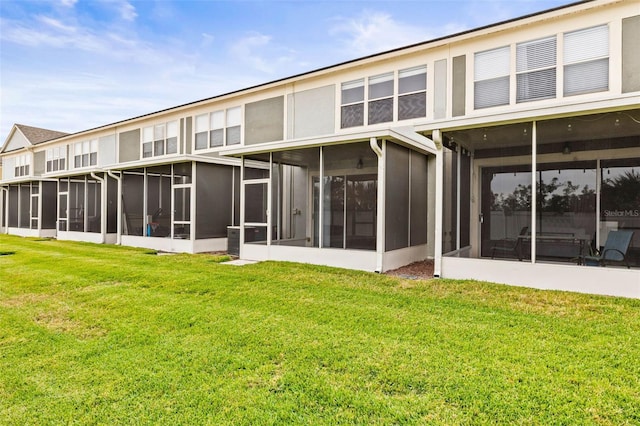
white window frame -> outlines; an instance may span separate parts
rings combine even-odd
[[[242,110],[241,106],[236,106],[225,109],[221,109],[210,112],[197,115],[193,117],[194,126],[193,137],[193,151],[202,151],[221,148],[227,146],[242,145]],[[236,143],[230,143],[231,129],[239,128],[240,136]],[[222,138],[221,143],[213,144],[213,133],[222,131]],[[199,135],[204,136],[205,146],[198,147],[197,140]]]
[[[608,91],[610,88],[610,57],[611,51],[610,44],[610,29],[608,24],[604,24],[563,33],[563,94],[565,97],[597,92]],[[599,62],[604,62],[606,59],[606,87],[601,85],[592,87],[586,86],[580,90],[570,89],[568,82],[570,78],[570,70],[577,68],[595,64]],[[580,79],[583,83],[590,79]]]
[[[179,120],[178,119],[157,124],[150,126],[144,127],[141,132],[140,155],[141,159],[176,155],[180,153],[180,146],[181,140]],[[175,144],[169,142],[175,138]],[[171,153],[169,149],[175,147]]]
[[[47,148],[46,153],[46,172],[48,173],[66,170],[67,165],[66,162],[66,145],[58,146]]]
[[[392,100],[391,113],[391,120],[377,122],[372,124],[377,124],[393,122],[396,120],[396,96],[397,94],[395,73],[392,71],[368,77],[367,80],[367,84],[365,92],[365,98],[368,100],[365,108],[366,115],[365,116],[365,125],[370,125],[371,122],[369,114],[371,110],[370,105],[375,102],[390,99]],[[391,93],[373,97],[372,90],[373,85],[385,83],[391,81]]]
[[[72,151],[73,163],[69,168],[78,169],[97,166],[98,160],[97,158],[98,154],[98,139],[93,139],[91,140],[87,140],[74,143],[71,147]]]
[[[30,176],[31,162],[31,158],[30,154],[23,154],[16,157],[15,156],[14,177]]]
[[[340,119],[340,128],[345,129],[354,127],[365,126],[367,125],[367,117],[368,111],[367,104],[368,100],[367,97],[366,82],[364,78],[343,82],[340,86],[340,111],[339,115]],[[342,112],[344,107],[359,105],[359,104],[363,104],[363,120],[362,124],[358,124],[349,126],[342,126]],[[342,98],[343,91],[358,87],[362,87],[363,94],[362,95],[362,99],[350,102],[345,102]]]
[[[425,118],[427,114],[427,84],[428,86],[427,77],[428,79],[427,70],[427,64],[398,70],[397,81],[397,88],[395,96],[395,118],[399,121],[421,118]],[[425,100],[425,112],[424,116],[413,117],[409,118],[400,118],[400,97],[411,95],[420,94],[424,92]],[[416,90],[410,90],[405,92],[401,92],[400,83],[401,78],[410,77],[416,75],[421,75],[424,74],[425,85],[424,89]]]
[[[511,94],[511,45],[507,45],[474,53],[474,84],[473,91],[474,95],[473,104],[475,110],[502,106],[510,104]],[[478,84],[492,81],[505,80],[507,81],[507,97],[506,102],[502,101],[494,103],[490,103],[479,105],[477,96]]]
[[[516,102],[519,103],[539,100],[557,98],[557,35],[545,37],[519,43],[516,44]],[[552,85],[553,89],[553,93],[542,93],[535,97],[535,92],[528,88],[521,89],[521,83],[524,84],[535,86],[535,82],[522,81],[518,78],[550,70],[553,70],[554,80]],[[527,61],[532,59],[536,60],[543,63],[535,63],[531,65]],[[527,96],[519,97],[521,92],[525,92]],[[534,47],[533,53],[529,51],[528,47]],[[551,44],[552,46],[549,50],[545,44]],[[541,50],[540,46],[544,47]]]

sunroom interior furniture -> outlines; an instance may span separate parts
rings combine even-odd
[[[629,249],[634,232],[630,230],[619,230],[609,232],[605,245],[601,252],[597,251],[595,255],[581,256],[578,259],[578,264],[593,266],[606,266],[607,263],[616,263],[623,262],[629,269],[630,267],[627,257],[627,253]]]

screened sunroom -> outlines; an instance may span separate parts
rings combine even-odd
[[[505,282],[519,280],[530,285],[543,283],[541,276],[522,265],[536,265],[538,272],[547,271],[551,279],[573,285],[614,287],[618,285],[638,287],[638,270],[640,266],[640,110],[631,109],[576,116],[543,119],[535,121],[443,132],[444,157],[443,240],[443,272],[445,276],[471,276],[459,262],[461,258],[493,261],[465,265],[474,270],[474,277],[482,279],[484,269],[488,279]],[[613,231],[622,231],[632,235],[628,246],[619,249],[624,252],[624,258],[604,262],[605,269],[579,265],[583,257],[601,253]],[[505,276],[500,278],[501,267]]]
[[[57,185],[57,238],[63,240],[85,241],[99,243],[116,243],[117,193],[117,181],[104,172],[92,173],[59,178]]]
[[[2,201],[4,205],[2,220],[2,227],[8,233],[15,235],[37,237],[54,237],[56,233],[56,181],[42,180],[30,180],[32,181],[16,182],[2,187]]]
[[[240,211],[239,206],[240,169],[231,165],[197,161],[185,161],[175,163],[151,165],[125,169],[112,173],[120,182],[121,201],[118,210],[121,214],[117,225],[122,244],[170,252],[185,252],[189,253],[226,250],[227,227],[238,224]]]
[[[428,232],[430,186],[435,186],[433,162],[436,150],[432,141],[412,132],[387,131],[379,134],[362,134],[315,140],[288,142],[233,150],[226,153],[243,157],[241,218],[240,223],[240,258],[258,260],[285,260],[344,267],[380,272],[433,256],[433,232]]]

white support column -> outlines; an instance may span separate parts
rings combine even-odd
[[[319,166],[320,170],[319,177],[319,203],[317,223],[318,229],[318,248],[323,248],[323,234],[324,230],[323,224],[324,196],[323,198],[324,188],[324,151],[321,145],[319,153]]]
[[[191,162],[192,168],[191,174],[190,197],[190,204],[191,202],[189,221],[190,236],[191,246],[191,251],[194,252],[194,246],[196,230],[196,220],[197,202],[196,191],[197,179],[196,162]]]
[[[119,176],[111,171],[107,171],[107,174],[111,177],[116,180],[117,184],[117,226],[116,233],[117,231],[116,240],[117,245],[121,245],[122,229],[122,219],[123,215],[122,206],[122,174]]]
[[[536,242],[537,228],[536,224],[537,208],[537,125],[536,121],[532,121],[532,166],[531,183],[532,187],[531,196],[531,249],[531,262],[536,264]]]
[[[456,193],[455,197],[456,203],[456,222],[455,226],[456,232],[456,244],[455,249],[458,250],[461,248],[460,244],[461,222],[460,224],[461,216],[461,170],[462,146],[458,145],[457,153],[456,158],[457,165],[456,166]]]
[[[376,272],[384,272],[384,264],[383,264],[385,248],[385,190],[386,172],[385,163],[386,141],[382,140],[382,148],[378,147],[377,138],[373,137],[370,140],[370,146],[371,148],[377,156],[378,166],[377,204],[376,257]]]
[[[106,233],[107,225],[106,227],[107,215],[106,213],[107,209],[107,204],[106,197],[107,193],[106,182],[106,178],[100,177],[95,173],[91,171],[91,176],[99,182],[100,182],[100,198],[101,202],[100,209],[100,225],[101,239],[101,243],[106,243]],[[88,181],[87,186],[88,188]]]
[[[267,206],[266,214],[267,222],[266,237],[267,247],[269,250],[272,243],[272,212],[273,202],[272,198],[273,196],[272,192],[273,172],[273,154],[271,151],[269,154],[269,172],[268,174],[269,178],[267,184]]]
[[[439,278],[441,274],[442,252],[442,237],[443,215],[443,182],[444,184],[443,166],[442,135],[440,129],[435,129],[432,134],[432,139],[438,148],[438,152],[436,154],[436,165],[435,200],[435,222],[434,245],[434,277]]]
[[[602,173],[601,168],[601,163],[600,159],[597,159],[596,166],[596,217],[595,230],[596,228],[595,242],[594,242],[596,249],[600,250],[600,241],[601,237],[600,232],[601,232],[600,227],[601,198]]]
[[[240,166],[240,175],[239,179],[240,181],[239,185],[240,191],[240,204],[239,227],[240,225],[239,234],[239,258],[242,259],[243,257],[243,249],[245,238],[245,187],[244,183],[245,165],[245,158],[246,157],[242,156]]]

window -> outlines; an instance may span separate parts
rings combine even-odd
[[[521,102],[552,98],[556,97],[556,36],[546,38],[517,44],[516,49],[516,77],[517,85],[516,102]]]
[[[66,169],[66,146],[60,146],[56,147],[50,148],[46,150],[46,172],[53,172]]]
[[[398,120],[402,120],[422,117],[426,117],[426,65],[398,71]]]
[[[206,114],[199,115],[195,117],[195,149],[198,150],[218,147],[226,145],[233,145],[240,144],[241,140],[241,107],[235,107],[225,110],[221,110]]]
[[[241,107],[234,107],[226,110],[226,144],[231,145],[240,144],[241,140]]]
[[[16,158],[14,174],[15,177],[28,176],[30,172],[31,157],[27,154],[21,155]]]
[[[474,107],[477,109],[509,104],[510,47],[506,46],[501,48],[475,53],[474,84]]]
[[[360,79],[351,82],[343,83],[341,89],[341,128],[346,128],[364,125],[364,79]]]
[[[567,96],[608,90],[609,72],[609,30],[607,25],[603,25],[586,29],[570,32],[564,34],[564,95]]]
[[[95,139],[86,141],[78,142],[73,145],[74,164],[74,168],[78,168],[92,166],[97,166],[98,141],[99,140]]]
[[[172,121],[166,123],[144,128],[142,134],[142,158],[148,158],[154,156],[160,156],[170,154],[174,154],[178,152],[178,121]]]
[[[380,75],[368,78],[368,92],[369,96],[368,109],[368,124],[374,124],[393,121],[394,73],[387,73]]]

